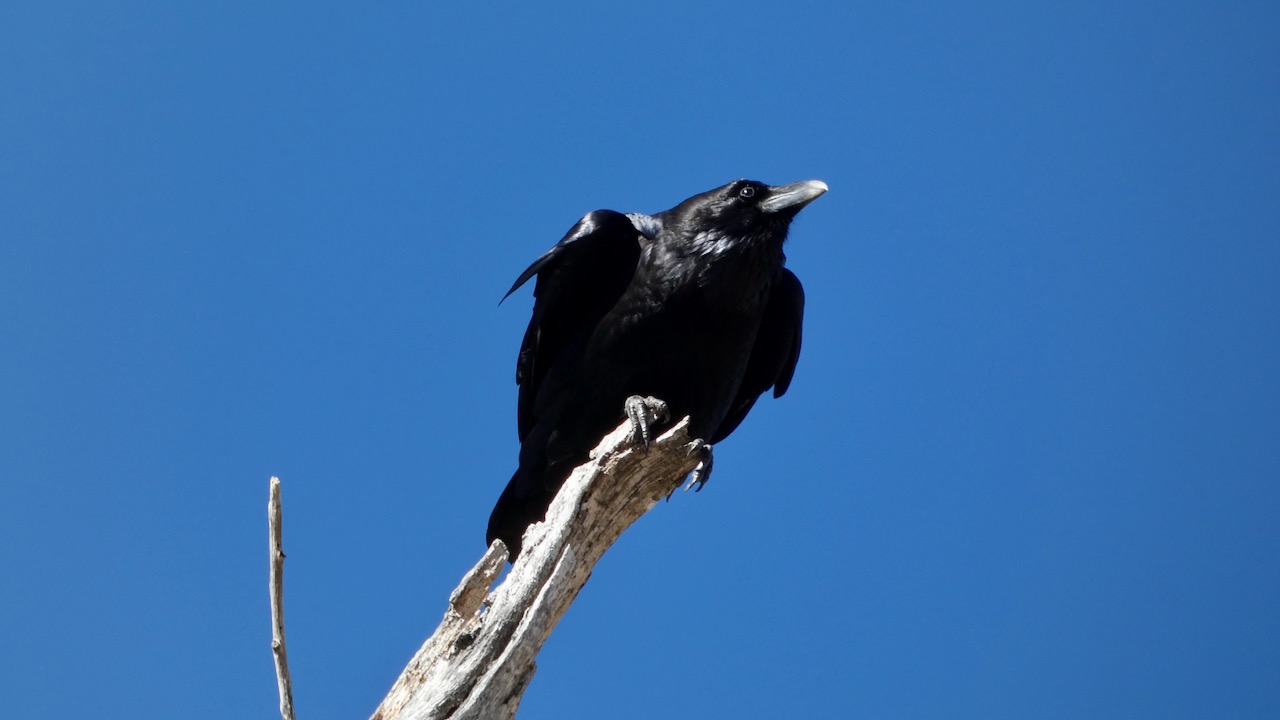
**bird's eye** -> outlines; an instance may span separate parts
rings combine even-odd
[[[744,198],[751,198],[755,195],[756,191],[754,187],[747,185],[749,186],[745,186],[740,190],[739,195]]]

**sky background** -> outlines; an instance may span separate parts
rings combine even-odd
[[[779,184],[816,177],[832,188],[794,223],[787,257],[808,292],[804,350],[789,394],[761,402],[734,436],[720,445],[710,486],[656,507],[610,551],[541,654],[520,718],[1280,718],[1280,5],[1275,3],[1047,3],[655,2],[614,7],[501,3],[48,3],[0,6],[0,717],[272,718],[278,704],[269,646],[266,505],[269,475],[283,478],[288,636],[298,710],[302,719],[367,717],[444,611],[448,593],[482,552],[486,517],[516,463],[514,362],[531,303],[528,289],[497,305],[512,280],[589,209],[653,212],[741,176]]]

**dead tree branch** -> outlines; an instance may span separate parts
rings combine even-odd
[[[269,585],[272,625],[272,647],[280,699],[280,710],[283,720],[294,720],[291,680],[287,660],[284,630],[283,603],[283,564],[285,557],[282,548],[282,509],[280,495],[280,480],[273,476],[270,481],[269,501],[268,505],[270,568]]]
[[[644,449],[629,443],[630,425],[625,423],[605,438],[591,454],[591,460],[574,471],[549,508],[546,521],[532,526],[525,534],[523,552],[504,581],[490,592],[489,588],[504,566],[508,551],[496,540],[454,591],[440,626],[418,651],[373,715],[371,720],[487,720],[513,717],[535,670],[535,656],[590,575],[595,564],[622,532],[661,499],[669,495],[698,463],[701,441],[688,438],[686,418]]]

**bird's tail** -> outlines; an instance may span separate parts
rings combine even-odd
[[[523,534],[530,524],[543,520],[554,495],[554,490],[547,489],[537,474],[522,466],[514,474],[499,498],[490,516],[487,532],[487,543],[492,543],[494,539],[502,539],[509,551],[509,559],[513,564],[522,549]]]

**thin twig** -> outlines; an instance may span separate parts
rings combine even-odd
[[[272,622],[272,648],[275,664],[280,700],[280,710],[283,720],[295,720],[290,673],[288,668],[284,629],[283,602],[283,565],[285,557],[282,548],[282,509],[280,495],[280,480],[273,476],[270,480],[270,492],[268,508],[270,539],[270,569],[269,588]]]

